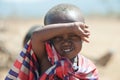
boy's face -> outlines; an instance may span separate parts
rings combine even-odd
[[[55,47],[57,51],[61,56],[66,57],[70,59],[74,58],[81,50],[82,46],[82,42],[80,37],[76,36],[75,34],[69,33],[64,33],[54,38],[53,41]],[[50,12],[48,12],[48,13],[45,17],[44,21],[45,25],[60,23],[64,23],[77,22],[83,22],[84,24],[84,19],[82,15],[81,14],[81,13],[78,8],[77,8],[70,6],[71,7],[62,6],[60,9],[57,5],[57,8],[53,9],[53,13],[52,11]],[[54,11],[55,9],[55,13]]]
[[[52,39],[53,41],[54,46],[56,50],[62,57],[66,57],[70,59],[73,59],[80,51],[82,47],[82,43],[81,38],[76,35],[72,33],[65,33],[67,34],[62,34],[56,37],[55,37]]]

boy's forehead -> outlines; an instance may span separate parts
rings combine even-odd
[[[65,5],[64,3],[62,7],[62,3],[59,7],[59,5],[54,7],[48,11],[48,12],[45,17],[44,22],[46,26],[48,24],[61,23],[76,22],[84,22],[84,19],[81,13],[79,8],[75,6],[71,5],[65,6],[68,4]]]

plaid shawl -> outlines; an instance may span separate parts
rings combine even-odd
[[[20,54],[14,63],[12,67],[9,71],[7,76],[6,76],[5,80],[60,80],[58,79],[63,80],[98,80],[98,74],[96,70],[96,68],[92,62],[87,59],[83,56],[79,54],[75,59],[73,64],[72,65],[71,61],[66,58],[60,56],[56,51],[53,45],[51,45],[48,43],[44,44],[46,45],[46,49],[48,56],[48,60],[51,62],[52,66],[41,75],[39,75],[40,68],[36,57],[32,49],[32,46],[30,40],[25,46],[23,50],[22,50]]]

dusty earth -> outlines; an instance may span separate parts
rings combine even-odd
[[[82,54],[89,58],[94,62],[98,59],[104,55],[108,52],[111,51],[112,55],[113,55],[111,59],[109,60],[107,65],[103,66],[99,66],[99,60],[96,65],[99,72],[100,80],[120,80],[120,43],[120,19],[116,18],[102,17],[103,18],[93,17],[86,17],[86,25],[87,23],[90,27],[89,28],[91,32],[90,41],[90,43],[84,43],[83,48],[81,52],[81,54]],[[43,19],[18,19],[15,18],[11,19],[1,19],[0,22],[0,80],[4,80],[4,78],[15,59],[22,49],[22,45],[24,37],[28,30],[34,25],[39,25],[43,24]]]

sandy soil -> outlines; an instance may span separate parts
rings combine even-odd
[[[120,19],[112,18],[96,18],[88,17],[90,18],[86,18],[86,22],[90,27],[91,34],[90,39],[90,43],[84,43],[83,48],[81,52],[81,54],[86,55],[84,56],[88,57],[94,61],[95,59],[99,59],[102,56],[106,54],[106,52],[111,51],[112,51],[113,55],[111,59],[107,65],[103,67],[104,66],[100,66],[96,65],[99,72],[100,80],[119,80],[120,78],[120,64],[119,59],[120,61],[120,54],[119,56],[120,50],[120,35],[119,37],[120,31]],[[1,58],[0,65],[0,80],[4,80],[5,75],[6,75],[8,70],[11,66],[11,64],[15,59],[17,55],[18,55],[22,48],[22,42],[25,35],[30,28],[34,25],[39,25],[43,24],[42,20],[32,19],[27,20],[17,19],[3,19],[5,20],[0,20],[0,45],[5,45],[1,47],[5,47],[10,53],[11,57],[10,59],[8,55],[8,53],[2,52],[0,52],[0,60]],[[7,64],[10,63],[9,65]],[[8,57],[6,57],[7,55]]]

